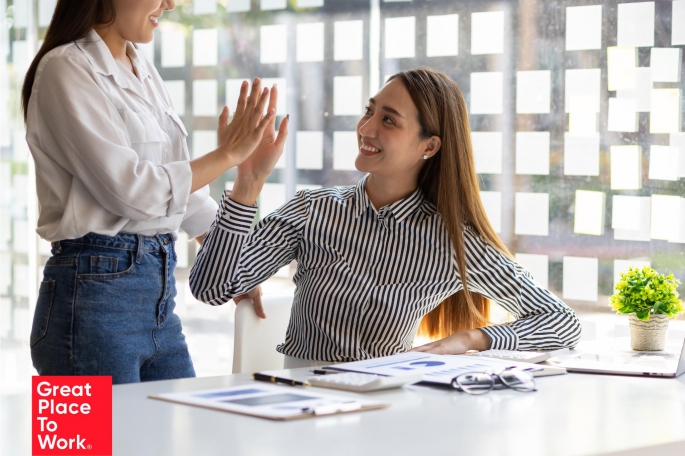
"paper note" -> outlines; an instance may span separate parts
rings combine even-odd
[[[671,23],[672,29],[671,44],[672,46],[685,45],[685,0],[672,1],[672,12]]]
[[[650,148],[649,171],[648,179],[661,180],[676,181],[678,180],[679,156],[680,149],[676,147],[653,145]]]
[[[283,63],[287,61],[287,50],[288,44],[287,25],[275,24],[277,25],[265,25],[260,27],[260,62],[264,64],[267,63]]]
[[[651,239],[666,240],[675,238],[678,234],[678,230],[680,203],[680,197],[673,195],[661,195],[653,194],[651,197]]]
[[[39,27],[46,27],[50,25],[57,1],[58,0],[40,0],[38,4],[38,23]]]
[[[671,82],[675,83],[680,82],[681,66],[681,48],[651,48],[650,65],[652,72],[653,81],[658,82]]]
[[[182,117],[185,113],[185,81],[181,80],[168,80],[164,81],[172,106],[176,113]]]
[[[409,17],[385,18],[385,59],[400,58],[415,58],[415,17],[411,16]]]
[[[324,6],[324,0],[297,0],[297,6],[300,8],[307,8],[320,7]]]
[[[276,10],[285,9],[287,6],[287,0],[260,0],[260,6],[261,10]]]
[[[359,20],[351,21],[338,21],[334,22],[334,61],[340,61],[359,60],[363,59],[364,51],[363,47],[364,27],[363,21]]]
[[[653,85],[651,68],[647,67],[645,68],[639,67],[634,69],[635,88],[629,89],[620,89],[616,91],[616,98],[622,98],[633,99],[635,102],[635,107],[637,112],[649,112],[651,109],[651,98]]]
[[[617,42],[618,46],[632,46],[637,47],[654,46],[655,2],[641,2],[639,3],[618,3],[617,34]]]
[[[680,131],[681,116],[680,95],[680,89],[668,88],[670,89],[653,89],[651,99],[650,129],[650,133],[654,134],[663,133],[674,133]]]
[[[604,233],[605,200],[606,196],[604,192],[577,190],[575,196],[574,232],[580,234],[596,235],[598,236]]]
[[[537,175],[548,175],[550,167],[550,132],[516,132],[516,174]]]
[[[635,75],[635,69],[637,66],[637,51],[635,47],[607,47],[607,54],[608,90],[613,91],[621,89],[634,89],[636,84]]]
[[[600,139],[598,133],[579,134],[566,132],[564,135],[564,174],[569,175],[592,176],[599,176],[600,168],[600,162],[599,158],[600,154]]]
[[[334,78],[334,115],[338,116],[349,115],[357,116],[362,114],[363,106],[363,91],[362,84],[363,80],[361,76],[338,76]]]
[[[356,170],[354,163],[359,152],[359,148],[356,131],[335,131],[333,134],[333,156],[334,162],[332,167],[336,170]]]
[[[598,300],[598,258],[576,257],[567,256],[563,258],[563,298],[572,300],[589,301],[593,302]]]
[[[608,113],[608,131],[623,132],[636,132],[638,127],[637,122],[637,113],[636,102],[634,99],[624,98],[609,98]]]
[[[299,169],[323,169],[323,149],[324,137],[322,131],[298,131],[296,134],[296,167]]]
[[[515,234],[520,235],[528,235],[547,236],[549,232],[549,195],[546,193],[515,193]]]
[[[218,29],[195,29],[193,32],[193,66],[216,66],[218,59]]]
[[[503,110],[503,77],[501,72],[472,72],[470,78],[471,87],[470,96],[470,114],[501,114]]]
[[[161,64],[163,68],[180,67],[185,67],[185,35],[183,31],[168,31],[162,33],[161,52]]]
[[[480,197],[489,221],[496,233],[501,233],[502,215],[502,197],[501,192],[485,191],[480,191]]]
[[[502,136],[501,132],[471,132],[471,139],[477,173],[486,174],[500,174],[502,171]]]
[[[537,283],[544,288],[548,288],[549,255],[516,253],[515,256],[517,262],[524,268],[529,271]]]
[[[614,286],[621,280],[620,273],[627,273],[630,267],[635,268],[641,269],[646,266],[651,266],[650,260],[635,259],[631,259],[625,260],[615,259],[614,264],[613,284]]]
[[[217,132],[213,130],[194,130],[192,136],[193,143],[192,148],[192,158],[196,159],[217,148],[218,145],[217,140]]]
[[[217,0],[193,0],[193,14],[196,15],[213,14],[217,12]]]
[[[471,18],[471,54],[475,55],[482,54],[499,54],[503,53],[504,39],[504,11],[494,11],[492,12],[484,12],[472,13]]]
[[[566,7],[566,51],[601,49],[602,45],[601,27],[602,25],[602,5],[592,5],[588,6]]]
[[[297,25],[296,33],[297,37],[296,45],[297,47],[296,54],[298,62],[320,62],[324,60],[324,22],[315,22],[313,23],[301,23]]]
[[[272,213],[286,202],[286,188],[285,184],[279,183],[266,183],[263,187],[258,199],[259,215],[260,220]]]
[[[685,133],[671,133],[669,136],[669,145],[677,148],[678,152],[678,177],[685,178]]]
[[[614,195],[612,201],[612,227],[614,230],[614,240],[650,241],[651,197],[639,197],[618,195]]]
[[[544,71],[521,71],[517,72],[516,112],[520,114],[527,113],[550,113],[551,72],[546,70]]]
[[[217,105],[217,80],[193,80],[193,116],[218,116]]]
[[[598,114],[593,112],[572,112],[568,114],[568,132],[578,134],[593,134],[598,132],[597,120]]]
[[[598,67],[597,69],[574,69],[566,70],[565,75],[565,112],[600,112],[600,87],[601,71]]]
[[[427,40],[426,55],[429,57],[446,56],[454,56],[458,55],[458,44],[459,16],[456,14],[448,14],[450,15],[430,16],[427,17]]]
[[[227,0],[226,9],[227,12],[245,12],[250,11],[251,4],[251,0]]]
[[[611,146],[611,189],[630,190],[642,189],[641,154],[640,146],[634,145],[626,146]]]

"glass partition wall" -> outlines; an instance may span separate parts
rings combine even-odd
[[[607,302],[621,270],[646,264],[685,281],[685,134],[683,130],[683,47],[685,43],[685,1],[628,2],[515,0],[486,1],[450,0],[180,0],[174,12],[165,13],[152,44],[141,46],[157,67],[188,130],[189,149],[194,158],[214,148],[216,119],[224,103],[234,109],[241,80],[258,76],[279,86],[279,120],[289,112],[292,120],[285,153],[260,196],[259,218],[265,216],[303,188],[350,185],[362,176],[353,168],[357,149],[354,129],[366,101],[393,72],[423,65],[448,73],[460,86],[468,103],[474,150],[483,199],[490,221],[516,257],[538,280],[579,312],[584,322],[584,337],[627,334],[627,319],[612,317]],[[25,387],[24,377],[31,374],[28,339],[41,268],[49,256],[49,246],[35,235],[37,212],[34,169],[25,141],[19,98],[23,75],[48,26],[56,0],[0,0],[0,147],[0,270],[0,326],[3,392]],[[231,370],[233,304],[214,309],[196,302],[190,294],[186,281],[197,248],[182,233],[179,237],[178,304],[199,375],[227,373]],[[292,264],[263,286],[267,294],[291,293]],[[217,201],[236,174],[229,172],[210,187]],[[685,331],[676,321],[671,332]]]

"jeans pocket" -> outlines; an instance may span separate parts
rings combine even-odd
[[[52,304],[53,300],[55,284],[55,280],[41,281],[30,337],[30,347],[33,348],[35,344],[41,340],[46,334],[48,329]]]
[[[90,274],[108,274],[117,272],[118,262],[118,258],[95,255],[90,257]]]
[[[77,279],[82,280],[94,280],[98,281],[119,279],[127,276],[134,272],[136,268],[136,263],[134,257],[134,253],[129,251],[122,251],[118,257],[95,255],[90,256],[88,273],[81,272],[77,275]]]

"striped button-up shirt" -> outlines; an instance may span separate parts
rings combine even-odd
[[[257,208],[235,202],[225,193],[215,220],[199,253],[190,275],[191,290],[197,298],[211,305],[221,305],[233,297],[247,292],[293,261],[298,261],[293,280],[296,285],[291,316],[284,343],[276,349],[287,355],[313,360],[342,362],[396,354],[410,349],[422,317],[463,287],[451,241],[436,207],[424,199],[420,190],[400,201],[376,210],[365,192],[365,177],[356,186],[301,191],[290,201],[258,223],[250,234]],[[550,292],[536,283],[529,272],[488,244],[468,226],[463,232],[465,240],[468,288],[499,304],[517,319],[513,322],[480,328],[491,338],[491,348],[516,350],[561,348],[575,345],[580,338],[580,325],[573,311]]]

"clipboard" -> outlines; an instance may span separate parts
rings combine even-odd
[[[309,389],[274,385],[261,382],[257,383],[216,389],[179,393],[165,393],[147,396],[152,399],[187,405],[273,420],[285,421],[379,409],[389,407],[390,404],[368,399],[358,396],[350,396],[334,395]]]

